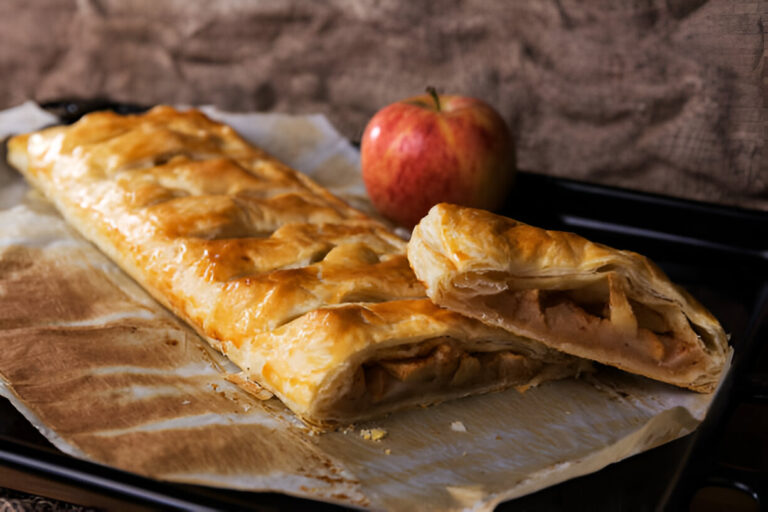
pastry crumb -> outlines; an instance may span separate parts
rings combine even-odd
[[[363,439],[371,441],[379,441],[385,437],[386,437],[388,433],[385,429],[377,428],[370,429],[360,429],[360,435]]]
[[[451,423],[451,430],[458,432],[467,432],[467,430],[463,422],[459,421],[455,421]]]
[[[250,380],[244,372],[242,372],[235,374],[227,374],[224,379],[236,385],[256,398],[263,401],[269,400],[273,397],[272,393],[255,382]],[[214,384],[213,384],[215,391],[218,387]]]
[[[384,453],[387,455],[391,455],[391,449],[388,448],[384,450]]]

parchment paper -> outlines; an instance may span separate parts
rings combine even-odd
[[[498,503],[598,469],[691,432],[703,418],[713,397],[686,391],[610,369],[586,378],[547,383],[522,394],[514,390],[458,400],[425,409],[406,411],[337,432],[317,434],[306,428],[276,399],[259,401],[225,380],[226,373],[238,370],[153,300],[96,249],[71,230],[47,202],[28,189],[16,172],[1,164],[0,177],[0,390],[43,434],[65,453],[159,479],[247,490],[268,490],[355,506],[394,510],[490,510]],[[229,123],[253,142],[342,195],[365,206],[357,153],[323,117],[225,113],[206,107],[207,114]],[[0,113],[0,136],[35,129],[53,121],[31,103]],[[373,428],[387,433],[378,442],[360,435]]]

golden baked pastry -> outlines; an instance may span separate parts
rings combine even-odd
[[[426,286],[428,296],[438,304],[515,334],[532,338],[558,350],[679,386],[702,392],[714,390],[725,363],[728,346],[726,334],[713,315],[685,291],[672,283],[658,267],[642,255],[597,244],[571,233],[544,230],[485,211],[440,203],[432,208],[415,228],[407,249],[409,261],[417,276]]]
[[[571,376],[586,368],[587,362],[557,352],[540,344],[434,306],[413,274],[405,255],[405,242],[376,221],[350,207],[305,176],[289,168],[241,139],[230,127],[214,122],[195,110],[181,112],[168,107],[158,107],[143,115],[90,114],[71,127],[55,127],[9,140],[9,161],[54,203],[67,220],[167,307],[186,321],[245,372],[234,380],[258,395],[264,395],[259,386],[276,395],[306,422],[321,426],[354,421],[397,409],[512,386],[528,386],[547,379]]]

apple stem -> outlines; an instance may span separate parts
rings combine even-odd
[[[426,86],[426,91],[430,94],[433,99],[435,103],[436,110],[439,112],[441,109],[441,107],[438,94],[436,89],[432,86],[428,86],[427,88]]]

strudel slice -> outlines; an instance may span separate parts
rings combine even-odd
[[[533,338],[555,349],[679,386],[702,392],[713,391],[723,369],[728,349],[727,335],[713,315],[683,289],[673,284],[663,272],[648,259],[634,252],[622,251],[589,241],[572,233],[548,231],[485,211],[440,203],[432,208],[415,228],[407,250],[408,258],[418,278],[426,284],[427,294],[438,304],[520,336]]]

